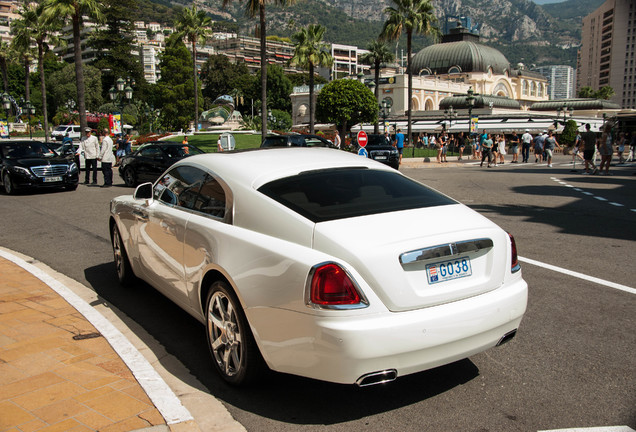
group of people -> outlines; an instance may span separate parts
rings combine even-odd
[[[100,187],[110,187],[113,183],[113,167],[118,165],[122,157],[131,152],[130,136],[122,134],[117,141],[117,149],[113,151],[114,144],[107,127],[98,132],[98,136],[94,136],[92,128],[86,127],[84,131],[85,137],[81,140],[75,156],[79,158],[80,153],[83,153],[85,158],[85,179],[84,184],[89,184],[90,178],[92,172],[92,184],[97,185],[97,162],[101,161],[101,168],[104,179],[104,184]]]
[[[585,164],[585,170],[583,174],[590,175],[588,174],[611,175],[609,169],[615,151],[619,158],[619,163],[623,163],[627,161],[633,161],[636,151],[636,132],[632,132],[630,139],[630,134],[621,131],[614,137],[612,133],[613,123],[606,123],[600,136],[590,131],[589,123],[586,126],[586,132],[577,135],[575,142],[573,156],[573,162],[578,158],[583,159]],[[596,160],[600,157],[600,163],[598,167],[596,165]],[[624,156],[625,151],[629,149],[628,156]],[[581,157],[581,145],[583,148],[583,157]]]

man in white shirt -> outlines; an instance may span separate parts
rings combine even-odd
[[[113,141],[109,134],[108,129],[104,129],[103,134],[103,138],[101,143],[101,147],[98,158],[101,162],[102,167],[102,171],[104,178],[104,184],[100,187],[108,187],[112,186],[113,179],[113,175],[112,166],[115,161],[115,156],[113,152]]]
[[[522,163],[527,163],[529,158],[529,154],[530,146],[533,140],[533,136],[529,133],[529,129],[526,129],[524,134],[523,134],[521,138],[522,144]]]
[[[93,179],[92,184],[97,184],[97,158],[99,154],[99,143],[97,137],[93,135],[91,128],[87,127],[85,129],[85,138],[80,141],[80,145],[78,148],[78,154],[83,152],[85,159],[85,172],[86,170],[84,185],[89,183],[91,169],[93,173]]]

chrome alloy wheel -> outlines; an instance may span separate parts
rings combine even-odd
[[[125,273],[124,264],[124,258],[122,254],[122,250],[121,239],[118,228],[113,228],[113,232],[112,241],[114,260],[116,267],[117,274],[120,281],[124,280],[124,271]]]
[[[208,327],[207,328],[210,348],[217,363],[219,370],[228,377],[232,377],[241,372],[243,352],[243,340],[239,320],[232,300],[224,293],[220,291],[215,291],[208,303],[207,316]]]

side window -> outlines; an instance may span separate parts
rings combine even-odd
[[[154,187],[154,198],[168,204],[182,207],[194,210],[199,196],[199,190],[206,177],[206,173],[200,169],[189,166],[179,166],[171,170],[158,180]]]
[[[141,156],[151,158],[160,158],[163,154],[162,150],[159,148],[155,146],[151,146],[141,149],[140,154]]]
[[[200,190],[200,195],[195,204],[195,208],[194,209],[218,218],[224,218],[226,210],[226,198],[224,189],[216,178],[208,174]]]

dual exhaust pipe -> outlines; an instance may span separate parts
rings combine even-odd
[[[379,371],[366,374],[362,376],[355,382],[358,387],[364,387],[387,383],[393,381],[397,378],[397,369],[386,369],[388,370]],[[518,329],[514,329],[500,338],[496,345],[496,346],[500,346],[512,340],[516,335]]]

